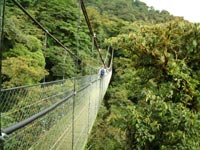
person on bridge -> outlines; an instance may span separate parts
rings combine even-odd
[[[101,68],[99,72],[100,76],[101,79],[106,73],[106,69],[105,68]]]

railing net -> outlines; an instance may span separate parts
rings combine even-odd
[[[9,89],[3,89],[1,92],[1,97],[0,106],[2,111],[1,114],[2,132],[10,132],[8,128],[42,111],[63,100],[66,100],[54,109],[46,114],[33,121],[27,125],[11,133],[7,133],[10,137],[2,143],[5,150],[10,150],[21,149],[40,150],[38,149],[47,150],[79,150],[84,149],[89,134],[97,115],[98,109],[107,89],[111,76],[112,72],[110,72],[100,79],[99,75],[89,75],[74,79],[75,78],[29,86],[20,87]]]

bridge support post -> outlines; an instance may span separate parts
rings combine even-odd
[[[2,74],[1,76],[2,72],[2,56],[3,42],[3,38],[4,34],[3,36],[4,28],[4,22],[5,6],[5,0],[1,0],[0,5],[0,100],[2,100],[2,95],[1,91],[2,87],[2,76],[1,78]],[[3,137],[1,129],[2,128],[1,125],[2,125],[1,122],[2,118],[1,120],[1,115],[2,111],[1,108],[2,108],[0,105],[0,137]],[[3,138],[0,138],[0,150],[3,150],[4,149],[3,142],[4,144]]]

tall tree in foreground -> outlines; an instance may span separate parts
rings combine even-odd
[[[111,117],[112,126],[117,126],[126,133],[126,149],[144,149],[148,150],[159,149],[191,149],[195,150],[200,148],[199,139],[200,141],[200,124],[199,120],[200,100],[200,70],[199,66],[200,50],[200,29],[199,25],[180,20],[176,20],[167,23],[154,25],[135,26],[138,30],[129,34],[124,34],[110,40],[109,41],[113,46],[121,51],[125,54],[124,57],[131,60],[131,64],[129,69],[119,66],[117,73],[121,79],[129,78],[124,87],[128,90],[127,98],[135,104],[135,106],[120,106],[116,109],[123,110],[124,115],[116,115],[120,113],[112,110]],[[119,63],[123,64],[123,60]]]

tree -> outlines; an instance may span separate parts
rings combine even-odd
[[[11,57],[7,59],[3,60],[2,72],[4,81],[3,86],[4,88],[20,86],[25,85],[31,85],[39,82],[44,76],[48,74],[40,65],[38,61],[31,58],[26,58],[19,56],[21,57]]]
[[[141,26],[137,24],[133,28],[137,30],[127,34],[123,34],[109,40],[107,41],[119,50],[117,53],[123,52],[120,56],[124,58],[119,61],[120,64],[126,62],[123,60],[131,60],[127,69],[122,65],[117,67],[117,74],[122,80],[129,79],[127,83],[123,81],[118,86],[123,85],[128,92],[127,96],[136,106],[126,106],[122,107],[126,116],[114,118],[114,124],[118,124],[126,132],[127,138],[127,149],[196,149],[199,145],[199,123],[198,119],[199,115],[199,75],[199,70],[195,62],[199,59],[198,45],[200,37],[198,36],[200,31],[198,25],[187,22],[187,21],[176,20],[168,23],[153,25],[145,25]]]

